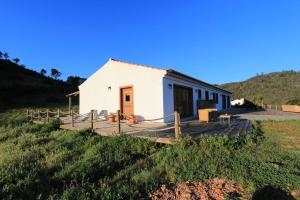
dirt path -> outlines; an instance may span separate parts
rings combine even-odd
[[[265,111],[255,111],[243,113],[237,114],[235,115],[240,116],[238,117],[242,119],[255,120],[300,120],[300,113],[285,112],[281,111],[271,110],[267,110]]]

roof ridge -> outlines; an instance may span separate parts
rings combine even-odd
[[[127,62],[112,58],[109,58],[109,61],[113,61],[127,64],[134,65],[138,66],[145,67],[153,69],[166,71],[167,74],[170,73],[172,74],[173,73],[178,75],[182,77],[189,78],[187,79],[193,80],[200,83],[216,89],[227,92],[232,94],[232,93],[219,87],[214,85],[201,80],[193,77],[189,75],[187,75],[176,70],[169,68],[170,69],[161,68],[139,64],[128,62]]]
[[[129,62],[123,61],[117,59],[111,58],[109,58],[110,61],[121,62],[119,63],[124,63],[132,65],[140,66],[154,69],[159,70],[167,71],[168,69],[156,67],[146,65]]]

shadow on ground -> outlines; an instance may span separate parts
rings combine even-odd
[[[296,200],[291,194],[283,190],[271,186],[267,186],[260,189],[255,192],[252,198],[254,200]]]

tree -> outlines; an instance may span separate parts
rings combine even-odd
[[[19,58],[16,58],[12,60],[17,64],[19,63],[20,59]]]
[[[3,55],[3,54],[0,50],[0,59],[2,59]]]
[[[9,57],[8,53],[6,51],[3,55],[3,57],[7,60]]]
[[[70,76],[68,77],[66,82],[73,86],[73,87],[77,87],[85,81],[87,79],[82,78],[78,76]]]
[[[47,71],[45,69],[41,69],[40,72],[41,75],[46,76]]]
[[[59,77],[63,74],[57,70],[58,69],[52,68],[51,71],[51,75],[54,79],[58,79],[58,77]]]

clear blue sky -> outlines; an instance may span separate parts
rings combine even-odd
[[[63,74],[63,79],[70,75],[76,75],[87,77],[97,70],[109,57],[142,64],[174,69],[211,83],[221,83],[244,80],[258,73],[264,72],[281,71],[285,69],[300,70],[300,0],[290,0],[235,0],[159,1],[152,0],[120,1],[106,0],[67,1],[61,0],[26,0],[0,0],[1,11],[0,16],[0,51],[6,51],[13,57],[19,57],[26,66],[38,70],[42,68],[50,69],[51,67],[58,68]]]

